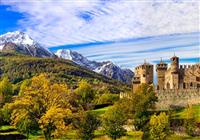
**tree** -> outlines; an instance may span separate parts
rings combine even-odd
[[[72,112],[71,111],[70,109],[59,108],[55,106],[53,106],[40,118],[39,123],[40,128],[42,129],[46,139],[51,139],[52,134],[57,137],[64,135],[70,126],[66,126],[65,122],[65,118],[68,116],[70,116]]]
[[[151,113],[149,111],[155,108],[155,103],[157,100],[156,93],[154,92],[153,85],[142,84],[132,96],[131,100],[132,100],[130,107],[132,107],[132,109],[129,109],[132,111],[133,115],[133,123],[135,127],[136,130],[141,130],[145,132],[146,127],[147,128]]]
[[[31,85],[31,80],[27,79],[23,81],[20,87],[20,90],[18,95],[21,96],[24,92],[24,91],[27,87]]]
[[[4,122],[3,118],[3,114],[1,109],[0,111],[0,128],[3,124],[3,120]]]
[[[119,95],[115,94],[107,93],[103,94],[102,94],[95,98],[98,98],[96,100],[97,104],[115,104],[113,103],[119,100]]]
[[[26,134],[27,139],[29,138],[29,134],[32,133],[36,132],[38,130],[38,126],[36,121],[35,123],[36,120],[34,120],[31,118],[29,117],[31,116],[25,115],[27,116],[22,116],[24,117],[19,120],[21,121],[18,121],[15,125],[18,130],[19,131],[25,134]]]
[[[5,104],[5,103],[10,101],[12,96],[13,96],[13,87],[11,83],[9,81],[8,77],[4,77],[2,81],[0,83],[0,89],[1,103],[2,105]]]
[[[189,107],[188,105],[188,109],[187,107],[185,113],[187,113],[183,115],[185,116],[184,122],[184,126],[186,129],[186,133],[191,136],[195,136],[195,133],[194,133],[197,127],[196,124],[197,124],[195,119],[196,119],[194,110],[192,106],[190,105]]]
[[[96,115],[90,112],[83,112],[85,113],[81,113],[80,118],[79,116],[78,120],[75,121],[75,125],[78,129],[78,133],[79,137],[83,140],[92,140],[94,137],[94,131],[98,128],[100,124],[100,120],[98,119]]]
[[[88,109],[88,106],[86,106],[90,103],[91,103],[95,96],[95,92],[91,85],[86,81],[85,80],[81,80],[78,85],[78,87],[79,88],[75,89],[75,93],[79,96],[79,100],[80,104],[82,104],[85,109]]]
[[[150,121],[149,131],[151,139],[156,140],[165,140],[167,136],[169,133],[169,118],[168,114],[167,116],[165,112],[161,112],[158,116],[154,115],[151,116]]]
[[[123,127],[123,126],[127,120],[126,115],[123,110],[120,109],[116,106],[112,106],[114,107],[109,108],[105,113],[103,117],[103,127],[106,134],[110,137],[115,140],[126,134],[126,130]]]
[[[62,136],[65,131],[69,128],[69,124],[65,123],[65,120],[69,119],[72,113],[72,108],[68,100],[69,95],[70,97],[69,91],[66,85],[65,84],[61,84],[53,83],[49,80],[48,79],[48,75],[44,74],[42,74],[34,77],[31,79],[31,83],[28,87],[24,88],[23,93],[19,96],[16,97],[13,103],[9,103],[8,105],[10,110],[12,110],[11,116],[12,124],[16,126],[18,128],[24,131],[30,132],[33,130],[30,130],[36,126],[40,127],[44,134],[46,140],[50,140],[52,136],[57,137]]]

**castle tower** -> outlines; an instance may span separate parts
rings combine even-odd
[[[135,92],[140,85],[141,84],[140,79],[140,77],[138,76],[134,76],[132,82],[132,87],[133,85],[132,89],[133,87],[133,94]]]
[[[145,62],[143,65],[140,65],[135,68],[135,75],[133,79],[133,92],[136,90],[139,85],[143,83],[148,84],[152,84],[153,82],[153,65],[150,64]]]
[[[174,54],[174,56],[170,58],[171,62],[171,72],[173,73],[177,73],[179,68],[179,57],[176,57]]]
[[[168,89],[178,89],[179,87],[179,58],[174,55],[174,56],[170,58],[171,62],[171,65],[168,71],[166,72],[165,77],[165,88]]]
[[[164,89],[165,81],[165,73],[167,70],[168,65],[162,61],[162,58],[160,62],[160,63],[156,65],[157,79],[158,79],[157,82],[157,89],[159,90],[163,90]]]

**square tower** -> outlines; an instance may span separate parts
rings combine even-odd
[[[153,65],[145,62],[144,64],[140,65],[135,68],[135,75],[133,79],[133,91],[134,93],[139,85],[144,83],[145,84],[152,84],[153,82]]]

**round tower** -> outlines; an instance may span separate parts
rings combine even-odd
[[[171,62],[171,72],[173,73],[177,73],[179,68],[179,57],[173,56],[174,57],[170,58]]]
[[[164,89],[165,79],[165,73],[167,70],[168,65],[162,61],[162,58],[160,62],[160,63],[156,65],[157,79],[157,89],[159,90],[163,90]]]

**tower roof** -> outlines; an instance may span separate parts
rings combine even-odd
[[[159,64],[167,64],[162,60],[162,56]]]
[[[178,59],[180,57],[178,57],[174,55],[174,56],[169,59],[171,60]]]

